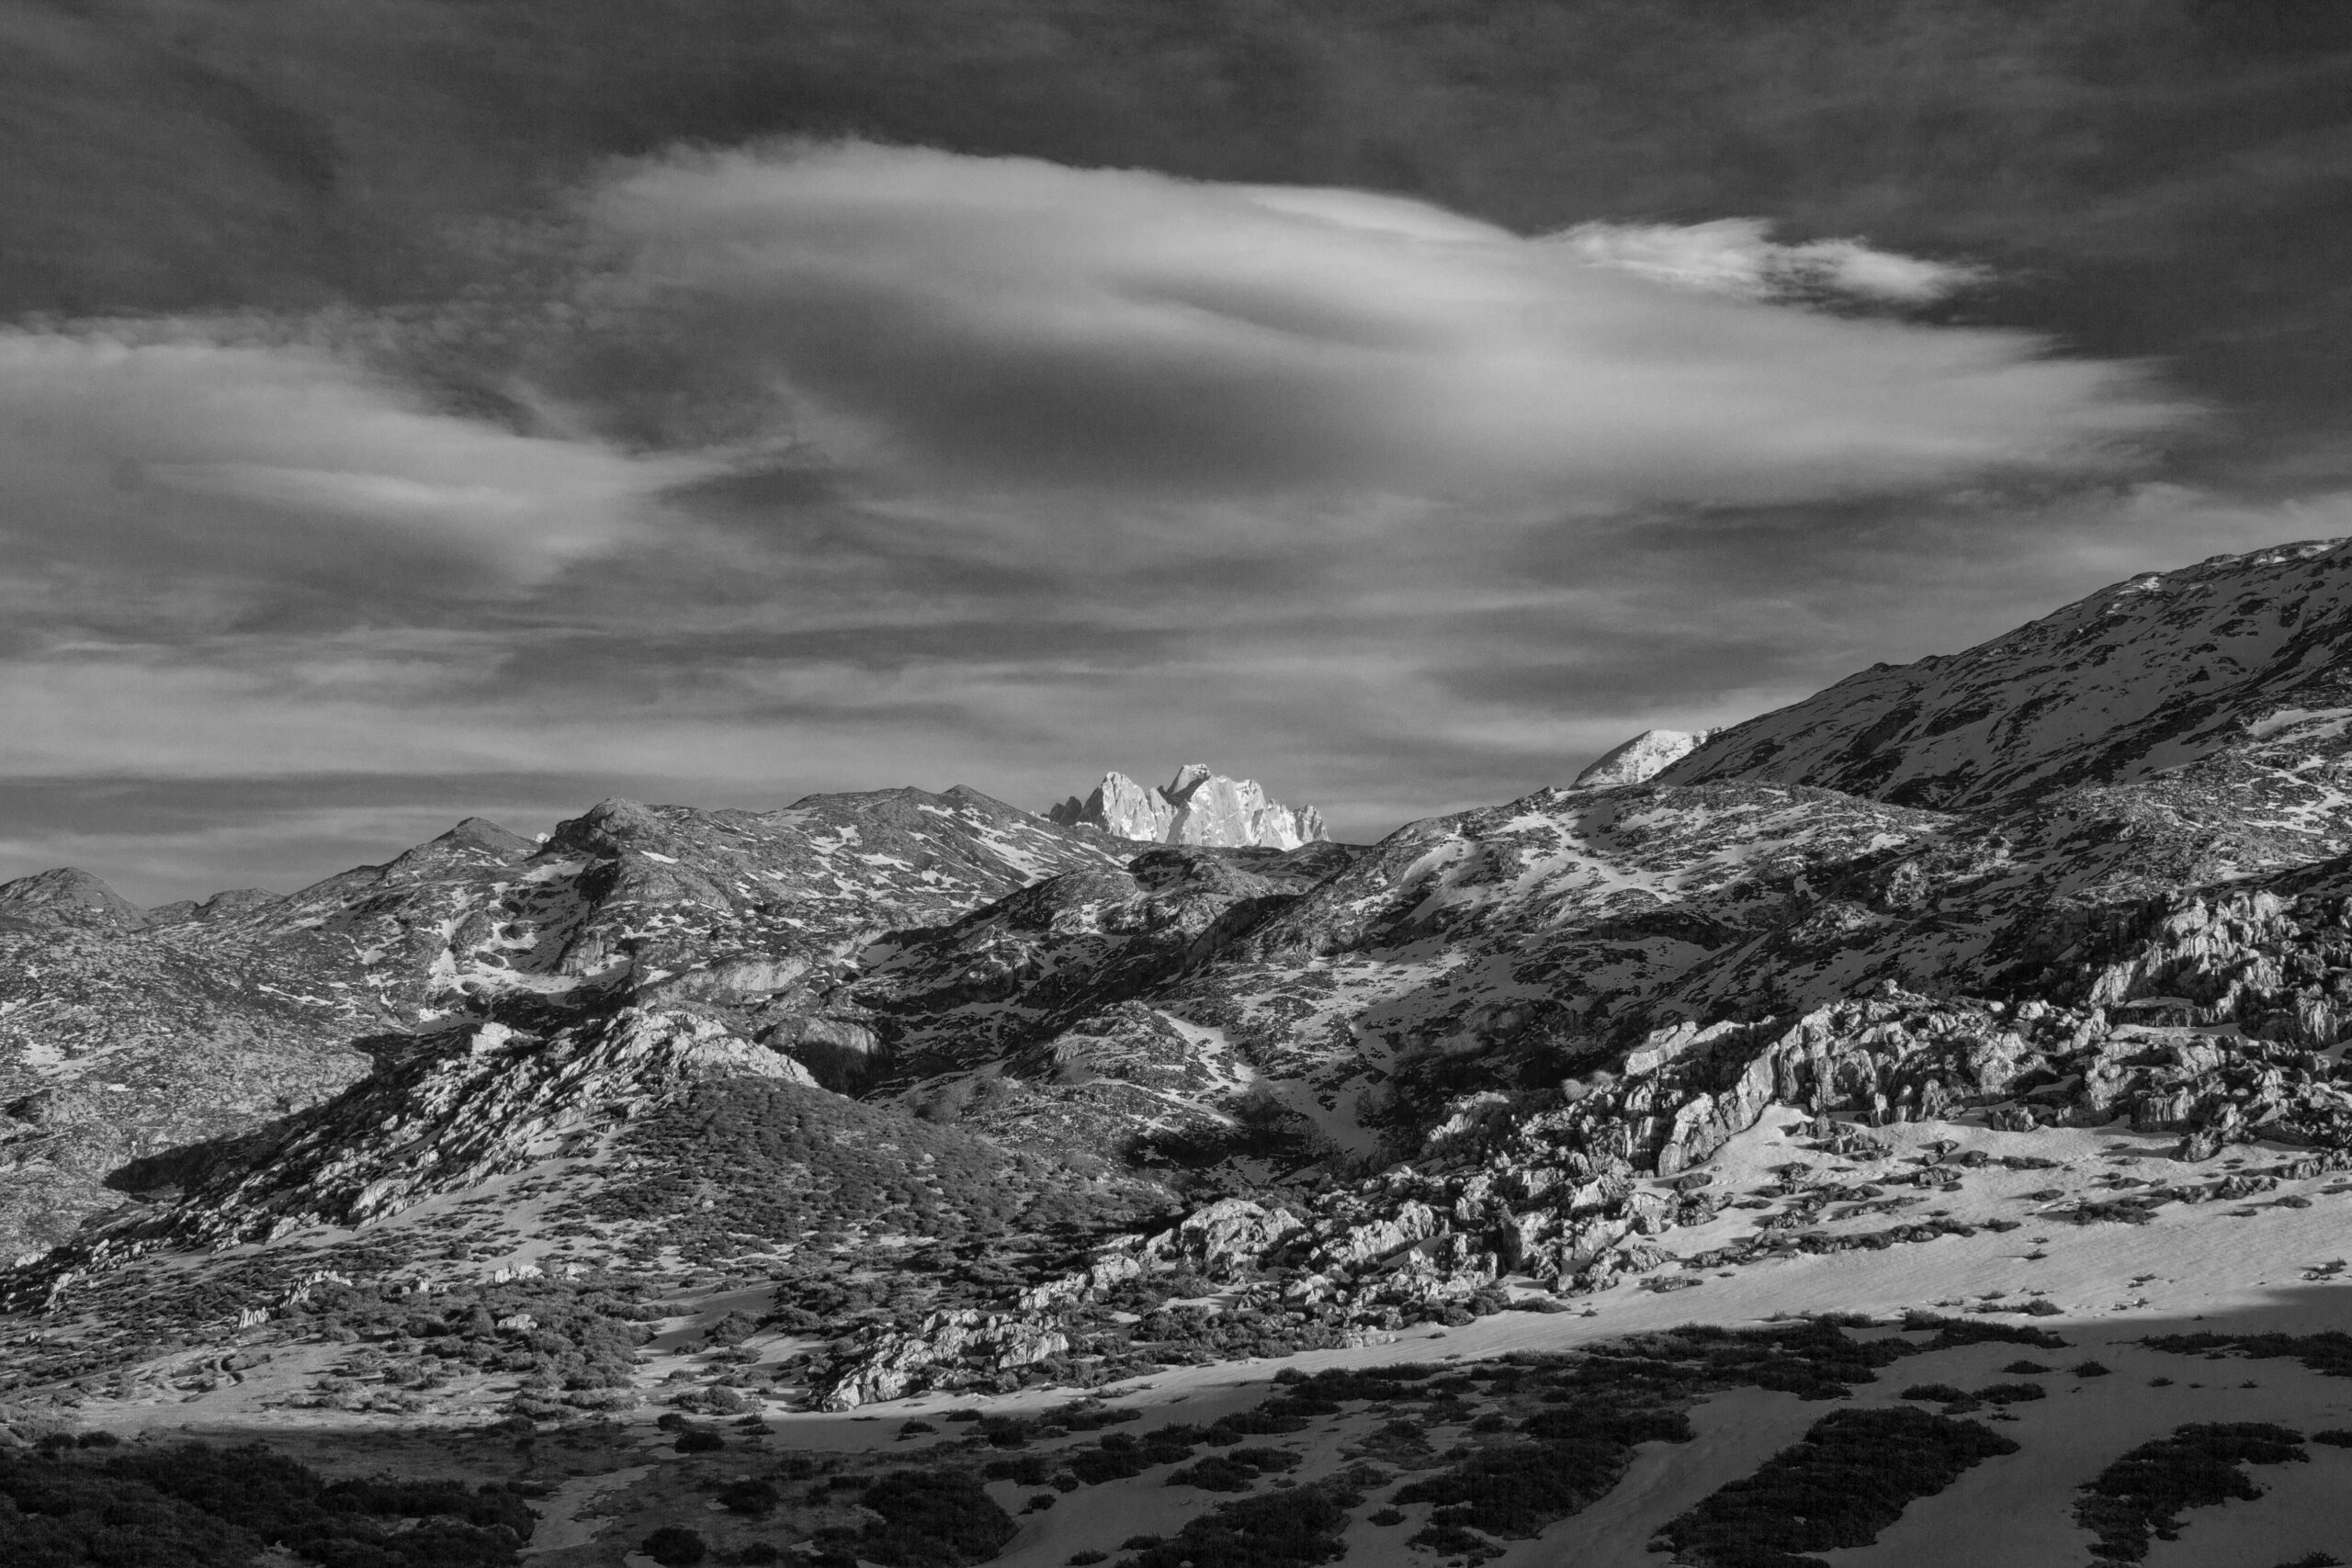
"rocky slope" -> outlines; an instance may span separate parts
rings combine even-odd
[[[13,942],[6,1151],[77,1215],[135,1190],[148,1199],[61,1239],[5,1285],[17,1310],[44,1313],[42,1367],[116,1354],[133,1311],[156,1314],[194,1247],[252,1246],[238,1289],[293,1291],[319,1248],[425,1281],[492,1247],[481,1193],[509,1193],[571,1266],[757,1280],[767,1322],[827,1331],[789,1370],[794,1398],[841,1408],[922,1390],[1096,1382],[1156,1364],[1334,1346],[1638,1280],[1654,1289],[1800,1254],[1924,1244],[1976,1224],[1914,1206],[1984,1167],[1894,1161],[1886,1130],[1921,1122],[2011,1138],[2117,1123],[2164,1142],[2164,1180],[2050,1190],[2048,1223],[2131,1223],[2342,1170],[2352,1144],[2352,797],[2340,780],[2347,698],[2327,660],[2352,620],[2335,599],[2352,553],[2308,545],[2127,583],[1970,653],[1865,676],[1718,736],[1645,735],[1559,790],[1412,824],[1362,850],[1220,811],[1183,817],[1218,780],[1193,768],[1150,800],[1118,778],[1049,822],[963,791],[820,797],[775,814],[706,813],[609,801],[533,844],[481,824],[283,899],[244,897],[144,916],[71,875],[0,891],[0,939]],[[1818,1162],[1889,1171],[1731,1199],[1711,1172],[1781,1115]],[[286,1085],[263,1107],[234,1064],[266,1050]]]
[[[808,798],[780,812],[708,812],[606,800],[539,843],[475,819],[384,864],[349,871],[283,897],[246,893],[141,914],[83,873],[50,873],[0,888],[0,1257],[64,1239],[82,1217],[123,1201],[102,1182],[133,1159],[230,1134],[322,1101],[429,1031],[472,1018],[501,1018],[528,1029],[628,1002],[699,1002],[736,1010],[743,1030],[790,1043],[865,944],[895,928],[933,925],[1052,872],[1119,865],[1123,845],[1083,829],[1065,830],[960,787],[941,795],[909,790]]]
[[[2285,546],[2122,581],[2007,635],[1961,653],[1865,671],[1802,703],[1724,729],[1657,776],[1668,784],[1734,778],[1814,785],[1907,804],[1954,808],[2012,807],[2078,785],[2143,782],[2198,759],[2229,754],[2324,788],[2336,783],[2352,713],[2352,543],[2324,541]]]
[[[1260,847],[1288,850],[1328,838],[1320,814],[1314,807],[1292,807],[1272,800],[1259,783],[1216,774],[1206,764],[1193,763],[1182,767],[1169,784],[1149,789],[1114,771],[1081,802],[1075,795],[1051,808],[1046,816],[1057,824],[1092,827],[1120,838],[1164,843],[1219,847]]]

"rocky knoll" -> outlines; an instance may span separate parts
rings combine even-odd
[[[1185,845],[1293,849],[1328,838],[1320,813],[1313,807],[1291,807],[1272,800],[1258,782],[1218,775],[1204,763],[1182,766],[1169,784],[1149,789],[1114,771],[1081,802],[1075,795],[1049,809],[1048,818],[1062,825],[1092,827],[1124,839]]]

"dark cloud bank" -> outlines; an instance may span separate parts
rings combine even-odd
[[[609,791],[765,806],[812,789],[965,781],[1033,805],[1111,765],[1148,772],[1196,755],[1253,772],[1354,835],[1554,781],[1632,728],[1735,719],[1871,662],[1962,646],[2129,571],[2346,527],[2352,27],[2336,6],[2253,3],[1355,6],[711,4],[20,6],[0,21],[0,874],[74,860],[149,898],[302,879],[481,810],[531,828]]]

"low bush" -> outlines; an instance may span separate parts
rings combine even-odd
[[[1342,1535],[1361,1495],[1329,1484],[1312,1484],[1244,1498],[1220,1506],[1185,1524],[1174,1537],[1139,1550],[1136,1556],[1122,1560],[1121,1568],[1306,1568],[1339,1560],[1345,1554]]]
[[[2027,1382],[1988,1385],[1974,1392],[1974,1397],[1984,1403],[1999,1405],[2046,1399],[2046,1391],[2041,1384]]]
[[[699,1534],[683,1527],[664,1526],[650,1533],[640,1544],[639,1550],[664,1568],[686,1568],[704,1562],[707,1554],[707,1543]]]
[[[11,1549],[10,1565],[153,1562],[204,1568],[215,1562],[247,1562],[262,1545],[277,1541],[303,1558],[336,1568],[507,1568],[536,1522],[521,1498],[501,1487],[378,1479],[331,1482],[257,1444],[233,1448],[187,1443],[145,1450],[97,1449],[103,1459],[24,1461],[0,1455],[0,1537]]]
[[[1668,1525],[1660,1534],[1677,1553],[1723,1568],[1792,1568],[1799,1553],[1869,1544],[1916,1499],[1940,1492],[1966,1470],[1988,1458],[2018,1451],[2018,1445],[1975,1422],[1951,1419],[1905,1405],[1876,1409],[1838,1411],[1816,1423],[1798,1444],[1774,1456],[1746,1480],[1729,1484]]]
[[[873,1480],[860,1502],[881,1517],[854,1535],[856,1555],[894,1568],[956,1568],[995,1556],[1018,1530],[1013,1519],[988,1495],[977,1477],[960,1472],[897,1470]]]
[[[2082,1487],[2075,1511],[2075,1521],[2098,1537],[2092,1554],[2109,1562],[2135,1562],[2146,1558],[2151,1537],[2171,1540],[2181,1527],[2177,1516],[2186,1509],[2261,1495],[2261,1490],[2243,1472],[2245,1464],[2305,1461],[2309,1458],[2297,1433],[2274,1425],[2255,1423],[2184,1425],[2169,1436],[2129,1450]]]
[[[771,1481],[756,1478],[747,1478],[729,1483],[717,1494],[717,1500],[729,1511],[754,1517],[763,1517],[774,1510],[782,1501],[782,1494]]]
[[[1923,1383],[1910,1385],[1903,1390],[1899,1397],[1905,1399],[1944,1404],[1959,1402],[1968,1397],[1965,1391],[1949,1383]]]

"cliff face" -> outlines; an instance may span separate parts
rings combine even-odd
[[[1287,850],[1328,838],[1320,814],[1314,807],[1294,808],[1273,801],[1255,780],[1236,780],[1216,773],[1204,763],[1183,766],[1169,784],[1150,789],[1114,771],[1082,803],[1074,796],[1050,809],[1049,818],[1064,825],[1092,827],[1124,839],[1207,847],[1261,847]]]

